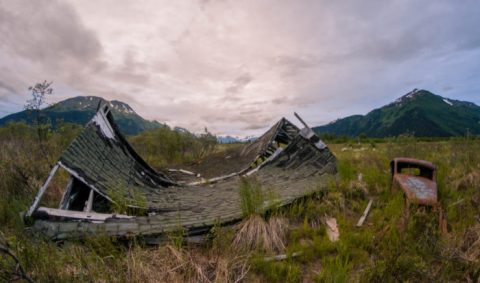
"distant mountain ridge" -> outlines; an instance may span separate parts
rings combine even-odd
[[[104,101],[109,104],[116,122],[122,132],[127,135],[134,135],[150,129],[158,128],[164,125],[156,121],[148,121],[140,116],[127,104],[117,100],[107,101],[101,97],[91,96],[79,96],[61,101],[41,110],[41,115],[46,118],[55,126],[60,119],[66,122],[84,125],[92,118],[96,111],[100,101]],[[0,118],[0,126],[10,122],[19,121],[24,121],[31,124],[33,122],[34,116],[26,110]]]
[[[217,142],[222,144],[235,143],[242,143],[255,141],[258,138],[254,136],[249,136],[243,137],[233,136],[227,135],[225,136],[217,136]]]
[[[421,90],[415,89],[389,104],[377,109],[375,109],[365,115],[355,115],[340,119],[323,126],[313,127],[314,131],[320,134],[326,133],[330,134],[351,136],[352,137],[364,134],[371,137],[380,137],[397,136],[405,133],[409,133],[419,137],[437,137],[460,136],[467,134],[480,135],[480,106],[470,102],[455,100],[436,95],[426,90]]]

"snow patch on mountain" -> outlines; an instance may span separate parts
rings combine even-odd
[[[114,100],[109,103],[111,107],[119,112],[122,112],[128,114],[133,114],[135,113],[133,109],[127,104]]]
[[[443,101],[451,106],[453,106],[453,103],[451,102],[447,99],[443,98]]]

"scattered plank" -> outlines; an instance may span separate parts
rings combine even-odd
[[[335,242],[339,240],[340,233],[339,232],[338,226],[336,218],[328,218],[326,219],[327,233],[328,238],[329,236],[330,241]]]
[[[356,227],[361,227],[366,219],[370,210],[371,206],[373,202],[373,201],[371,198],[364,212],[356,225]]]
[[[267,257],[263,258],[265,259],[263,260],[267,262],[275,260],[278,261],[287,259],[289,256],[286,254],[282,254],[278,255]],[[303,254],[302,252],[295,252],[290,255],[291,258],[296,257],[297,257]]]
[[[193,172],[187,170],[181,169],[168,169],[169,172],[179,172],[189,175],[194,176],[198,175]]]
[[[222,176],[209,179],[202,179],[202,181],[193,182],[185,184],[188,186],[195,186],[204,184],[208,184],[213,183],[226,179],[233,177],[238,175],[240,173],[235,172],[227,175]]]

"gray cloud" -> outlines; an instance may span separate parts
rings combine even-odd
[[[480,103],[477,75],[480,71],[480,35],[477,31],[480,24],[480,4],[473,0],[466,0],[459,3],[446,0],[430,1],[414,0],[374,1],[277,1],[271,0],[249,1],[157,1],[143,0],[139,2],[109,0],[89,1],[52,1],[0,0],[0,115],[20,110],[28,94],[27,87],[37,81],[54,80],[57,100],[76,95],[97,95],[130,103],[140,115],[198,131],[206,126],[215,133],[236,134],[259,134],[284,115],[293,120],[292,111],[298,111],[312,125],[357,113],[361,114],[390,102],[413,88],[425,88],[442,95]]]
[[[274,104],[279,105],[283,104],[287,104],[293,102],[287,97],[278,97],[273,99],[272,98],[271,103]]]
[[[78,66],[84,66],[95,62],[101,54],[102,48],[93,31],[85,28],[75,11],[70,5],[62,2],[41,0],[33,2],[20,0],[21,1],[0,1],[0,33],[2,37],[2,47],[14,54],[33,61],[54,66],[65,64],[70,66],[74,64]]]
[[[148,64],[138,60],[136,55],[134,51],[128,50],[124,55],[124,57],[122,65],[111,71],[111,75],[112,79],[116,81],[128,82],[136,85],[140,85],[145,86],[150,79],[149,68]]]
[[[84,85],[91,81],[89,76],[105,68],[105,64],[102,59],[103,51],[102,46],[94,31],[85,27],[74,8],[65,2],[40,0],[32,2],[24,0],[14,1],[0,0],[0,35],[2,39],[0,43],[0,81],[8,95],[15,97],[10,105],[15,110],[20,110],[28,94],[27,88],[36,82],[46,80],[54,81],[57,88],[67,84],[72,87]]]
[[[327,64],[327,60],[323,61],[317,57],[313,55],[296,56],[288,55],[277,55],[273,60],[273,64],[277,66],[282,69],[285,76],[302,75],[304,71],[313,68],[319,67],[323,64]]]
[[[4,96],[5,95],[1,95],[2,93],[7,94],[14,94],[17,90],[14,86],[7,82],[1,81],[0,82],[0,88],[1,92],[0,93],[0,98]]]
[[[236,78],[226,90],[227,93],[230,93],[235,94],[241,92],[253,79],[253,77],[248,73],[244,73]]]
[[[443,88],[442,86],[442,91],[448,92],[455,89],[453,86],[444,86]]]
[[[241,128],[241,129],[246,131],[255,130],[265,129],[267,126],[268,128],[268,124],[259,124],[253,123],[255,124],[250,124]]]

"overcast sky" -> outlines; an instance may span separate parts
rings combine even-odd
[[[215,0],[179,1],[73,0],[69,1],[25,0],[0,0],[0,116],[20,111],[29,95],[27,87],[42,80],[53,81],[55,92],[48,100],[52,102],[79,95],[93,95],[127,102],[141,116],[198,131],[205,127],[217,134],[247,135],[260,133],[283,116],[293,119],[293,111],[299,112],[310,125],[319,125],[353,114],[362,114],[388,103],[415,88],[423,88],[446,97],[480,103],[480,1],[423,1],[419,0],[375,1],[297,1],[285,0],[219,1]]]

